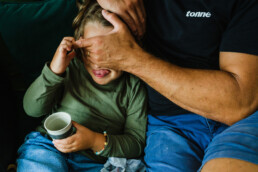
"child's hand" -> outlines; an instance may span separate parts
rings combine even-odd
[[[94,132],[83,126],[73,121],[73,126],[77,129],[75,134],[67,138],[59,140],[54,140],[53,142],[55,147],[60,151],[64,153],[76,152],[77,151],[88,149],[93,149],[93,151],[98,151],[102,149],[104,145],[105,139],[105,138],[102,134]]]
[[[60,75],[64,73],[70,62],[75,56],[75,51],[73,51],[73,45],[75,41],[76,40],[72,37],[64,37],[56,51],[54,56],[50,64],[50,68],[55,74]],[[71,52],[67,54],[70,50]]]

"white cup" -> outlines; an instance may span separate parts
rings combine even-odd
[[[47,118],[44,122],[44,126],[47,131],[49,135],[52,139],[62,139],[71,136],[73,133],[73,129],[72,124],[71,117],[68,113],[64,112],[56,112],[47,117]]]

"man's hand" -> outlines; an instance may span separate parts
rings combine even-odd
[[[136,42],[134,38],[127,27],[114,13],[110,13],[103,9],[103,15],[114,27],[114,29],[106,35],[84,39],[77,40],[74,45],[78,48],[86,48],[90,55],[86,58],[92,62],[92,63],[104,68],[109,68],[118,70],[122,70],[126,71],[126,67],[133,67],[132,63],[133,57],[137,57],[133,54],[138,50],[142,50]]]
[[[53,141],[55,147],[60,151],[64,153],[76,152],[77,151],[89,149],[93,149],[93,151],[98,151],[102,149],[104,145],[105,139],[104,135],[99,133],[94,132],[91,130],[73,121],[73,126],[77,129],[75,134],[67,138]]]
[[[97,0],[101,7],[114,13],[115,13],[121,17],[127,24],[135,35],[139,37],[142,37],[145,31],[146,17],[146,15],[143,0]]]
[[[75,41],[76,40],[72,37],[64,37],[56,51],[54,56],[50,64],[50,68],[54,73],[58,75],[62,75],[65,71],[70,62],[75,56],[75,51],[72,51],[73,49],[73,44]],[[71,51],[70,53],[67,52]]]

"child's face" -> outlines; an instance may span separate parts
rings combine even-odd
[[[85,68],[89,73],[95,82],[101,85],[105,85],[116,79],[120,77],[122,73],[122,71],[114,70],[113,69],[101,68],[94,64],[88,61],[87,58],[83,58]],[[90,22],[85,26],[84,31],[84,39],[105,34],[109,32],[114,28],[112,27],[106,27],[97,22]],[[87,57],[86,52],[85,50],[85,57]]]

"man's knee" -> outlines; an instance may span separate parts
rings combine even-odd
[[[147,140],[147,145],[145,148],[145,155],[144,159],[146,164],[147,171],[182,171],[186,172],[191,171],[196,171],[200,167],[203,154],[202,150],[195,144],[187,139],[184,135],[179,132],[173,130],[167,129],[161,129],[156,132],[149,133]]]
[[[204,165],[201,171],[202,172],[233,172],[231,171],[238,172],[257,172],[258,170],[258,165],[245,161],[237,159],[229,158],[217,158],[209,161]]]

